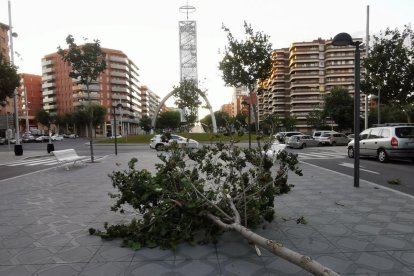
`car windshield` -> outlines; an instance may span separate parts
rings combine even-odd
[[[414,138],[414,127],[399,127],[395,129],[395,133],[398,138]]]
[[[327,133],[323,134],[322,133],[321,137],[330,137],[331,134]]]

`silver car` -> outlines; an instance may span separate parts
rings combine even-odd
[[[187,138],[177,135],[173,134],[169,137],[165,136],[167,135],[162,135],[158,134],[153,137],[150,141],[150,148],[155,149],[158,151],[163,150],[165,146],[169,145],[170,143],[175,142],[177,143],[181,146],[190,148],[195,149],[199,147],[199,143],[195,140]]]
[[[379,162],[385,162],[391,159],[409,159],[414,161],[414,124],[385,124],[387,125],[367,129],[360,133],[360,156],[368,156],[377,158]],[[348,157],[353,158],[354,156],[354,139],[348,145]]]
[[[309,135],[292,135],[287,142],[287,146],[293,148],[304,148],[314,146],[318,146],[320,142]]]
[[[333,146],[340,145],[347,145],[350,141],[350,140],[345,134],[339,133],[324,133],[326,134],[322,134],[319,138],[319,143],[323,145],[329,145]]]

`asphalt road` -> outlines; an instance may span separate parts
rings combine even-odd
[[[388,163],[380,163],[376,160],[372,159],[360,159],[360,179],[366,180],[375,183],[409,194],[414,195],[414,162],[408,161],[392,161]],[[336,147],[319,147],[300,149],[287,149],[291,152],[298,154],[301,161],[338,172],[353,177],[354,172],[353,165],[354,160],[346,157],[346,146]],[[12,162],[12,160],[0,160],[0,180],[45,169],[51,166],[43,163],[48,159],[53,163],[54,157],[49,155],[46,150],[47,143],[29,143],[23,145],[24,151],[38,152],[37,157],[21,160],[20,163],[13,166],[4,164]],[[88,145],[88,140],[83,138],[77,138],[54,142],[55,150],[74,148],[79,155],[90,156],[90,149]],[[156,154],[147,144],[138,145],[125,145],[119,144],[117,153],[130,152],[136,151],[138,160],[141,152],[152,151]],[[115,145],[102,145],[96,144],[94,147],[94,156],[101,157],[115,153]],[[6,144],[0,147],[0,152],[7,152],[8,148]],[[399,185],[388,184],[392,180],[399,180]],[[244,142],[242,146],[248,146]],[[353,180],[349,182],[353,185]]]
[[[376,159],[368,158],[360,158],[360,179],[368,181],[393,189],[409,194],[414,195],[414,162],[405,160],[395,160],[385,163],[379,163]],[[327,147],[309,148],[289,151],[297,153],[300,155],[305,153],[308,154],[313,152],[330,151],[338,153],[338,157],[317,158],[307,158],[301,161],[351,176],[354,177],[354,159],[351,159],[346,156],[347,150],[345,146],[338,147]],[[398,180],[400,184],[397,185],[388,183],[388,182],[393,180]]]

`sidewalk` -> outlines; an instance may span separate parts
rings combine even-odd
[[[147,151],[107,157],[98,163],[72,168],[68,172],[63,168],[49,170],[0,182],[0,275],[210,275],[310,275],[299,268],[262,250],[262,256],[257,256],[254,249],[237,234],[227,233],[221,237],[217,245],[196,246],[180,245],[175,252],[156,249],[144,249],[137,251],[120,247],[120,241],[103,241],[98,237],[88,235],[88,227],[103,228],[103,222],[116,223],[125,220],[126,216],[113,213],[109,210],[113,202],[107,195],[113,189],[107,174],[125,167],[131,157],[139,158],[138,167],[153,170],[153,165],[156,160],[156,153]],[[290,175],[289,183],[296,185],[289,194],[277,197],[275,206],[277,217],[274,222],[256,231],[268,238],[281,242],[286,246],[301,253],[306,254],[343,275],[414,275],[414,198],[361,181],[360,188],[353,188],[353,179],[337,173],[302,163],[304,177]],[[296,224],[295,219],[303,216],[308,224]]]

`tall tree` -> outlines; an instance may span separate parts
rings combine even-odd
[[[286,116],[281,120],[283,125],[287,131],[291,131],[294,130],[297,120],[297,118],[298,117],[289,115],[290,116]]]
[[[59,45],[58,52],[64,61],[68,63],[71,67],[70,77],[76,79],[78,83],[85,85],[89,103],[90,101],[90,93],[89,86],[92,81],[96,81],[102,72],[106,69],[105,52],[103,52],[100,46],[100,41],[95,39],[93,43],[86,43],[80,46],[77,45],[72,35],[67,35],[66,42],[70,48],[67,50],[63,50]],[[89,134],[90,142],[91,162],[94,162],[93,145],[93,137],[92,133],[93,121],[89,119]],[[91,113],[89,118],[93,118],[93,113]],[[93,112],[93,109],[89,109],[90,112]]]
[[[338,126],[338,130],[345,130],[351,128],[353,125],[353,116],[354,104],[353,99],[350,95],[347,89],[340,87],[334,87],[324,98],[324,108],[323,113],[324,111],[325,116],[329,116]]]
[[[180,113],[176,111],[167,111],[165,112],[161,112],[158,117],[156,124],[156,127],[159,129],[175,129],[180,127],[180,121],[181,123],[180,117]]]
[[[384,104],[394,104],[398,106],[406,112],[408,121],[410,118],[409,113],[413,110],[414,100],[414,33],[410,25],[406,25],[401,32],[397,27],[394,31],[388,28],[384,31],[381,31],[379,36],[374,36],[373,45],[369,54],[369,57],[364,60],[363,65],[367,70],[362,83],[362,90],[367,94],[372,94],[376,95],[380,94],[380,102]]]
[[[265,116],[264,120],[261,123],[261,127],[260,125],[261,130],[263,130],[265,134],[275,134],[278,130],[282,121],[278,115],[276,114],[270,114],[266,116]]]
[[[221,111],[217,111],[213,113],[215,114],[217,128],[227,128],[231,122],[230,117],[228,114],[228,113]],[[204,117],[204,118],[200,120],[200,122],[206,124],[207,126],[212,127],[212,118],[210,114],[209,114]]]
[[[198,115],[198,110],[202,103],[199,96],[203,93],[192,80],[188,80],[184,79],[186,80],[181,81],[179,86],[174,86],[173,88],[174,94],[173,94],[176,99],[175,104],[183,111],[186,122],[186,129],[189,130],[194,124],[197,119]]]
[[[141,119],[139,125],[140,123],[140,127],[147,133],[150,131],[151,131],[151,126],[152,122],[151,118],[150,118],[146,115],[144,115]]]
[[[253,103],[253,95],[258,81],[267,79],[271,73],[272,63],[271,59],[272,45],[269,41],[269,36],[261,32],[254,32],[250,24],[244,21],[244,27],[246,36],[245,40],[239,40],[235,38],[228,28],[223,25],[222,28],[227,34],[228,44],[225,49],[225,53],[223,59],[219,64],[219,68],[223,74],[222,78],[227,86],[239,87],[244,86],[249,90],[250,98],[250,103]],[[256,108],[254,104],[252,104],[256,125],[256,133],[258,129],[258,121]]]
[[[13,97],[15,89],[20,85],[20,78],[18,74],[17,73],[17,67],[13,65],[10,64],[0,52],[0,105],[4,105],[7,98],[9,97]]]
[[[319,110],[314,110],[310,112],[306,118],[307,120],[307,125],[311,126],[313,129],[320,130],[329,129],[329,127],[326,122],[326,118],[323,111]]]

